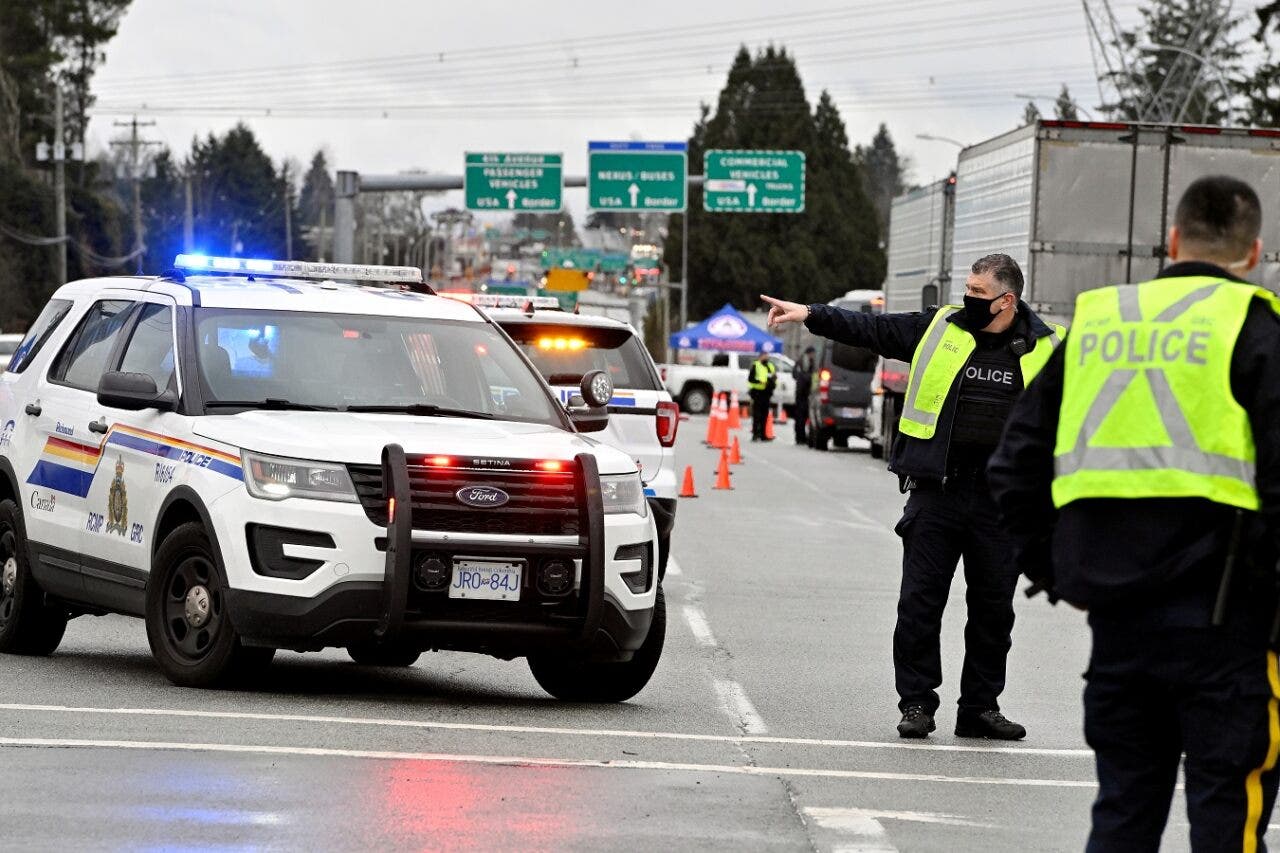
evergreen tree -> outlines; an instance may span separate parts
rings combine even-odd
[[[249,128],[242,124],[238,124],[220,138],[210,134],[205,141],[194,141],[190,157],[190,165],[195,183],[195,226],[197,247],[209,253],[255,257],[285,257],[285,241],[281,177]]]
[[[311,163],[304,177],[298,201],[297,233],[303,236],[301,241],[309,247],[308,257],[315,260],[332,255],[329,249],[335,197],[335,185],[329,171],[324,150],[318,150],[313,156]],[[295,237],[295,246],[300,242]]]
[[[1140,10],[1141,22],[1135,29],[1123,32],[1120,37],[1122,47],[1132,52],[1139,45],[1151,48],[1136,52],[1136,61],[1129,75],[1114,81],[1123,94],[1116,103],[1104,105],[1103,109],[1116,118],[1132,121],[1165,121],[1212,125],[1224,123],[1230,109],[1230,99],[1225,78],[1238,78],[1241,55],[1240,42],[1233,33],[1239,21],[1220,0],[1147,0]]]
[[[1276,56],[1276,46],[1280,39],[1280,0],[1275,1],[1257,10],[1260,26],[1253,37],[1263,46],[1264,54],[1257,68],[1244,82],[1242,90],[1247,100],[1246,121],[1252,125],[1262,127],[1280,127],[1280,61]]]
[[[866,147],[858,146],[855,151],[855,158],[861,169],[865,188],[874,205],[881,232],[887,236],[890,210],[893,199],[904,192],[908,163],[906,158],[900,157],[886,125],[881,123],[870,145]]]
[[[154,172],[142,181],[140,191],[144,220],[146,251],[143,260],[143,268],[150,273],[158,273],[168,269],[172,264],[176,255],[184,250],[185,190],[181,164],[175,163],[170,151],[165,147],[153,158]]]
[[[879,287],[885,269],[875,212],[864,191],[858,166],[853,161],[839,116],[829,98],[820,101],[817,113],[812,113],[793,60],[785,49],[769,47],[754,57],[743,46],[736,55],[713,112],[705,105],[688,144],[691,169],[698,169],[708,149],[799,149],[806,154],[806,210],[799,214],[708,214],[703,208],[702,189],[695,187],[689,192],[689,317],[702,317],[729,301],[741,309],[758,307],[760,292],[777,293],[785,298],[825,301],[853,287]],[[668,269],[679,270],[683,251],[681,215],[672,216],[663,259]]]
[[[1055,119],[1066,121],[1079,121],[1079,112],[1078,107],[1075,101],[1072,97],[1066,84],[1063,84],[1059,95],[1055,102]]]
[[[1022,125],[1028,125],[1033,124],[1039,121],[1042,117],[1040,110],[1033,101],[1027,101],[1022,116]]]

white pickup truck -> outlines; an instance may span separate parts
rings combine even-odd
[[[695,351],[695,363],[664,364],[659,366],[659,373],[666,388],[684,413],[702,414],[708,411],[715,394],[736,391],[744,403],[747,398],[748,365],[759,356],[753,353]],[[769,356],[777,368],[777,383],[773,398],[774,404],[791,407],[795,400],[795,380],[792,373],[795,363],[790,357],[774,352]]]

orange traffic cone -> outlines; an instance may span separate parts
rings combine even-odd
[[[736,464],[741,464],[743,460],[741,453],[738,436],[734,434],[729,452],[729,461],[731,465]]]
[[[728,421],[727,402],[722,396],[715,410],[715,423],[711,447],[717,449],[726,449],[728,445]]]
[[[716,490],[732,490],[730,475],[730,465],[727,451],[722,450],[720,462],[717,471],[715,484],[713,488]]]
[[[774,426],[774,420],[772,411],[769,411],[767,415],[765,427],[765,440],[770,441],[775,439]]]
[[[786,411],[785,407],[780,406],[779,412],[779,416],[777,422],[779,425],[786,424],[788,420]]]
[[[716,425],[717,406],[714,397],[708,411],[708,424],[704,443],[710,446],[714,446],[714,442]]]
[[[727,410],[728,416],[728,428],[735,431],[741,429],[741,414],[736,392],[735,390],[731,395],[730,403]]]
[[[687,465],[684,474],[682,487],[678,497],[681,498],[698,498],[695,490],[693,470],[691,465]]]

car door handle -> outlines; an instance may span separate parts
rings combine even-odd
[[[26,404],[24,410],[27,415],[39,417],[42,412],[42,408],[38,401],[36,402]]]
[[[90,431],[103,434],[107,433],[109,428],[104,416],[97,420],[89,423],[88,427]]]

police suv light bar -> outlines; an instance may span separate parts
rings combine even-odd
[[[500,294],[479,294],[443,292],[438,295],[467,302],[481,308],[511,308],[523,310],[531,306],[534,310],[562,310],[559,300],[554,297],[534,297]]]
[[[216,257],[192,254],[178,254],[174,262],[174,267],[185,272],[199,272],[236,273],[253,275],[323,280],[370,281],[418,284],[423,283],[422,270],[412,267],[373,265],[341,264],[239,258]]]

